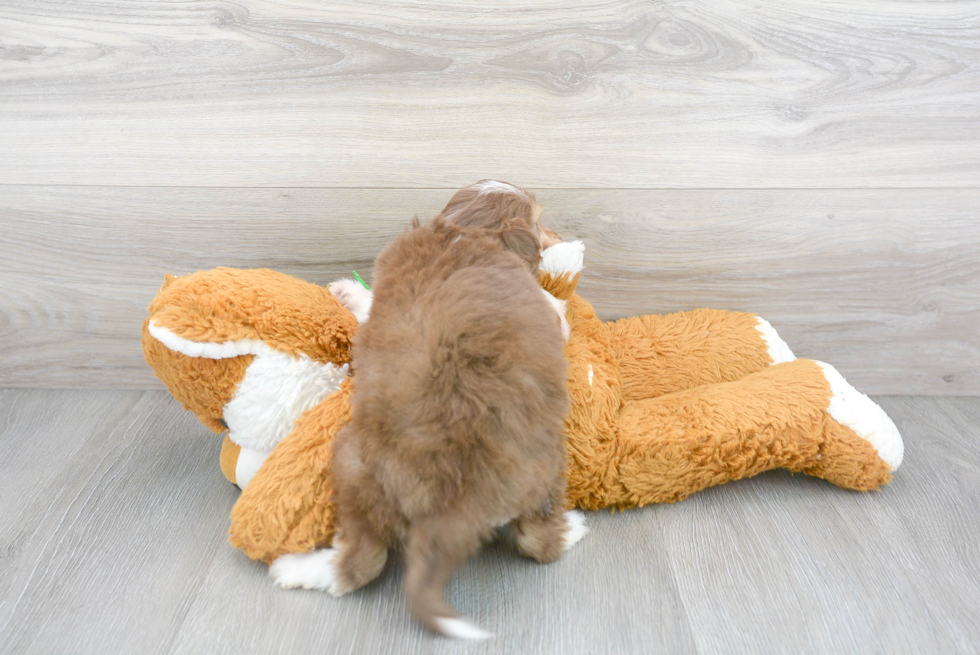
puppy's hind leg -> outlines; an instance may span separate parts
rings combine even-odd
[[[546,507],[536,512],[519,517],[514,522],[515,533],[517,546],[521,553],[542,563],[550,563],[557,560],[565,550],[570,549],[590,531],[585,525],[583,513],[573,510],[564,512],[564,481],[562,480],[552,494]]]
[[[457,517],[435,516],[415,521],[411,524],[406,555],[406,573],[405,588],[410,610],[431,630],[452,637],[467,639],[485,639],[492,636],[466,619],[461,617],[446,604],[444,597],[445,588],[452,573],[478,550],[483,536],[480,532]]]
[[[338,550],[336,568],[338,585],[344,593],[363,587],[379,576],[386,562],[388,550],[386,544],[376,532],[370,522],[362,515],[356,512],[342,512],[338,511],[338,534],[334,541],[334,547]]]
[[[334,537],[333,547],[308,553],[290,554],[278,557],[269,569],[276,584],[285,588],[299,587],[324,590],[338,597],[368,584],[380,574],[387,560],[387,546],[384,537],[376,532],[375,523],[384,527],[379,508],[384,508],[383,495],[375,480],[365,472],[353,450],[349,426],[336,437],[333,472],[335,491],[337,532]],[[373,511],[374,524],[367,517],[367,513]]]

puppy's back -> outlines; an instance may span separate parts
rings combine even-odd
[[[485,511],[502,513],[523,494],[535,498],[537,489],[525,489],[528,477],[538,478],[543,489],[564,466],[561,423],[567,410],[566,367],[558,322],[523,260],[503,249],[497,240],[474,231],[444,231],[423,226],[402,237],[378,259],[373,313],[359,338],[355,359],[363,393],[356,399],[354,420],[372,421],[363,438],[378,434],[391,454],[383,483],[408,518],[437,510],[471,495],[474,503],[485,494],[501,496],[500,506]]]

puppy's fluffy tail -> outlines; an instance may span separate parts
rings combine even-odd
[[[450,637],[474,640],[486,639],[493,636],[467,619],[460,616],[447,605],[444,598],[444,590],[452,573],[478,549],[481,541],[479,533],[468,531],[457,522],[439,518],[414,522],[410,528],[406,558],[406,574],[405,589],[411,611],[428,629]]]

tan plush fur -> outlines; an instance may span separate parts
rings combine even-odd
[[[263,341],[272,348],[294,355],[301,353],[318,362],[342,364],[350,361],[351,340],[357,328],[356,321],[325,288],[307,283],[299,283],[295,278],[267,269],[240,270],[225,268],[217,268],[207,272],[178,277],[168,276],[160,294],[149,307],[149,320],[185,339],[201,342],[220,342],[253,339]]]
[[[144,321],[142,339],[145,359],[184,407],[198,415],[206,426],[218,434],[225,429],[221,422],[223,408],[232,397],[254,356],[248,354],[219,360],[187,356],[169,349],[149,334],[149,323],[168,329],[177,336],[191,341],[213,343],[250,339],[262,341],[271,347],[293,355],[301,353],[316,361],[341,365],[350,362],[351,342],[357,327],[356,320],[326,289],[271,270],[263,269],[241,270],[219,268],[182,277],[167,276],[159,294],[150,305],[148,318]]]
[[[580,274],[541,274],[540,284],[567,303],[571,337],[565,347],[571,408],[564,425],[567,449],[567,504],[585,508],[628,507],[679,500],[698,490],[779,467],[822,477],[839,486],[864,491],[889,482],[892,471],[870,444],[829,415],[830,386],[814,361],[802,360],[771,366],[765,342],[756,328],[754,315],[708,310],[603,322],[575,291]],[[164,319],[170,330],[215,341],[248,334],[299,352],[331,351],[339,364],[348,360],[356,321],[325,289],[274,272],[219,269],[177,279],[164,288],[151,306],[150,320]],[[335,513],[331,502],[330,453],[335,434],[350,419],[350,382],[299,419],[292,433],[276,447],[243,492],[232,513],[230,540],[250,557],[270,562],[282,554],[304,552],[332,543]],[[182,402],[212,429],[220,429],[220,410],[244,375],[245,359],[202,360],[171,352],[149,335],[144,325],[144,354],[156,373]],[[292,307],[266,337],[258,317],[282,304]],[[228,325],[212,328],[217,316]]]
[[[225,477],[235,485],[237,481],[237,475],[236,471],[238,459],[241,451],[241,447],[234,443],[226,432],[223,440],[219,460],[220,469]]]
[[[335,531],[332,482],[329,474],[334,440],[338,431],[350,421],[352,384],[347,379],[338,391],[300,417],[293,432],[276,447],[251,482],[243,491],[231,514],[230,542],[251,558],[271,563],[275,558],[287,553],[307,552],[330,545]]]
[[[531,223],[521,220],[496,230],[458,226],[475,224],[457,214],[453,224],[442,217],[399,238],[380,255],[375,266],[375,294],[371,317],[354,341],[357,371],[352,422],[337,434],[332,471],[337,503],[336,589],[345,592],[362,586],[378,575],[386,548],[404,544],[407,564],[406,589],[411,609],[431,630],[442,631],[439,618],[458,618],[443,600],[443,589],[452,571],[471,556],[496,527],[516,519],[522,530],[535,536],[524,540],[524,550],[541,561],[552,561],[561,553],[565,531],[565,451],[562,430],[568,403],[563,342],[553,310],[543,297],[532,273],[538,264],[538,236]]]
[[[144,323],[142,340],[144,356],[159,377],[185,409],[196,414],[205,425],[215,433],[220,433],[226,429],[221,423],[224,407],[231,399],[248,366],[253,360],[252,354],[218,360],[198,357],[189,357],[169,349],[150,335],[148,330],[149,318]]]

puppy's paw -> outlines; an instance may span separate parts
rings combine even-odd
[[[563,550],[567,551],[579,542],[584,536],[590,532],[589,528],[585,524],[585,517],[580,511],[572,510],[565,513],[565,519],[567,527],[564,537],[564,541]]]
[[[293,589],[298,588],[322,590],[338,597],[351,590],[342,588],[337,579],[336,562],[337,551],[333,547],[306,553],[281,555],[270,565],[269,574],[275,584],[285,589]]]
[[[351,279],[342,279],[331,283],[328,287],[331,293],[340,301],[342,305],[354,314],[356,320],[360,325],[368,320],[373,299],[373,293],[356,281]]]

